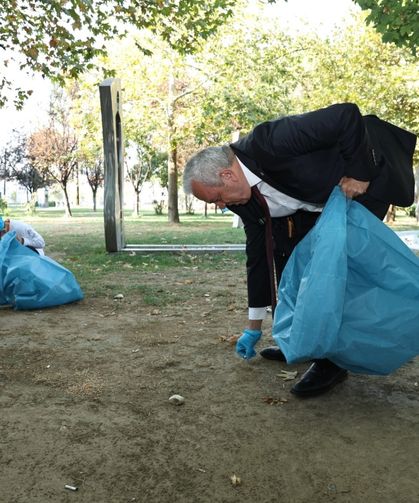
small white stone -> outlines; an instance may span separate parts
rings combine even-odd
[[[124,295],[120,293],[118,294],[117,294],[112,298],[117,299],[123,299],[124,297]]]
[[[175,405],[181,405],[185,402],[185,398],[183,396],[176,394],[174,395],[173,395],[169,398],[169,402]]]

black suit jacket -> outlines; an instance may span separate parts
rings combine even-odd
[[[333,189],[343,176],[370,182],[368,193],[376,199],[400,206],[410,206],[414,201],[414,183],[412,159],[416,141],[415,135],[373,116],[362,117],[356,105],[347,103],[333,105],[324,109],[304,114],[286,117],[260,124],[250,133],[231,145],[236,156],[254,173],[263,180],[280,191],[299,200],[315,203],[325,203]],[[265,252],[263,211],[253,198],[245,205],[228,207],[242,218],[247,239],[246,243],[249,305],[254,307],[270,305],[269,276]],[[296,232],[293,238],[288,238],[285,219],[273,219],[275,258],[279,262],[278,269],[282,269],[293,248],[315,222],[315,215],[298,215]]]

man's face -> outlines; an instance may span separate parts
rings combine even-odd
[[[213,203],[222,209],[229,205],[242,205],[247,203],[251,196],[251,189],[239,165],[235,164],[230,168],[226,168],[220,172],[220,180],[223,185],[215,186],[211,186],[195,181],[192,182],[192,187],[193,195],[199,199],[208,203]]]

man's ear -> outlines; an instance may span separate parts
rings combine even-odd
[[[230,181],[234,181],[236,180],[236,176],[232,169],[228,168],[224,168],[221,172],[220,170],[220,177],[224,183]]]

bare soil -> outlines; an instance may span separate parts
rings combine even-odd
[[[172,296],[172,302],[161,308],[147,306],[140,293],[125,293],[119,301],[108,295],[88,296],[80,303],[37,311],[15,311],[9,308],[0,308],[0,489],[0,502],[10,503],[81,502],[85,503],[132,502],[156,503],[281,502],[413,503],[419,500],[419,363],[418,358],[387,378],[351,374],[349,379],[324,396],[302,401],[288,392],[295,381],[279,377],[280,369],[295,370],[301,375],[307,365],[288,366],[257,357],[247,363],[236,358],[229,338],[239,332],[246,320],[244,271],[182,272],[142,273],[138,281],[161,284],[161,292]],[[168,398],[175,393],[185,397],[184,405],[173,405]],[[273,343],[267,328],[261,347]],[[66,484],[77,486],[76,493],[65,488]],[[194,295],[184,295],[192,286]]]

